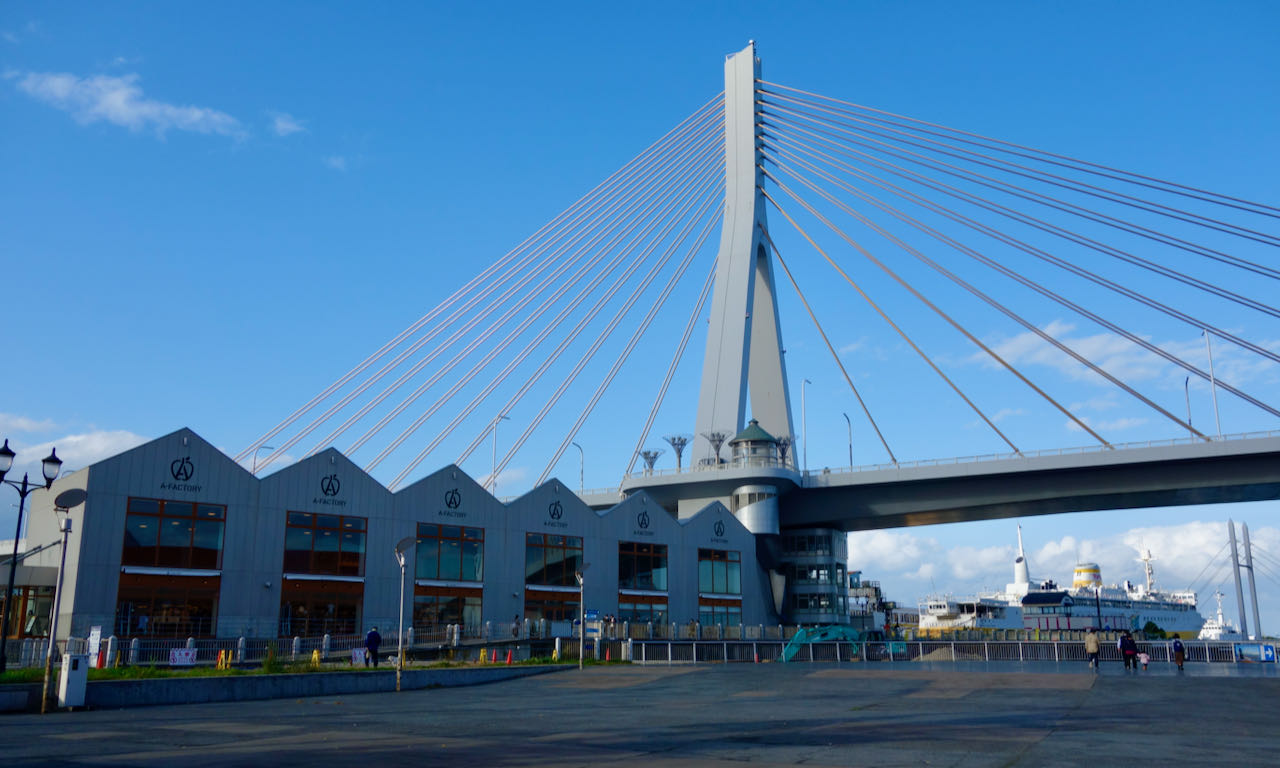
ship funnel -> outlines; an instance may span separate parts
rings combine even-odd
[[[1075,568],[1073,578],[1072,589],[1087,589],[1092,590],[1102,586],[1102,582],[1099,565],[1095,563],[1079,563]]]
[[[1018,533],[1018,553],[1014,565],[1014,584],[1019,585],[1025,585],[1029,584],[1029,570],[1024,551],[1020,524],[1017,529]]]

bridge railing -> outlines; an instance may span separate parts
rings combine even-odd
[[[844,475],[864,472],[937,466],[945,466],[1042,457],[1090,454],[1106,454],[1116,450],[1121,450],[1203,444],[1203,440],[1191,436],[1165,439],[1112,444],[1112,449],[1095,445],[1025,451],[1018,453],[998,453],[886,463],[826,468],[801,472],[806,484],[820,484],[835,475]],[[728,462],[715,465],[660,469],[628,473],[623,480],[642,478],[647,476],[702,475],[709,472],[735,471],[752,466],[769,466],[796,470],[789,462],[752,458],[749,463]],[[1227,434],[1213,438],[1214,443],[1236,440],[1280,437],[1280,429],[1254,432]],[[589,491],[601,494],[618,493],[616,488]]]

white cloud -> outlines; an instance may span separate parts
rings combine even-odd
[[[82,78],[72,74],[27,72],[6,75],[17,80],[16,87],[36,99],[69,113],[78,123],[89,124],[101,121],[139,131],[150,128],[162,137],[170,129],[243,138],[245,133],[239,122],[229,114],[211,108],[170,104],[145,97],[138,84],[138,74],[128,74],[120,77],[99,75]]]
[[[74,471],[142,444],[148,439],[126,430],[100,430],[83,433],[67,435],[38,444],[20,447],[12,446],[20,455],[13,470],[18,470],[20,465],[24,471],[33,471],[39,476],[39,462],[56,447],[57,456],[64,461],[63,472]]]
[[[302,121],[286,113],[280,112],[275,112],[270,114],[272,115],[272,130],[278,136],[284,137],[296,133],[306,131],[305,126]]]
[[[46,432],[56,428],[54,422],[50,420],[36,420],[21,416],[10,414],[0,413],[0,438],[16,433]]]
[[[335,170],[345,172],[347,169],[347,161],[345,157],[335,155],[323,158],[323,163],[328,167]]]

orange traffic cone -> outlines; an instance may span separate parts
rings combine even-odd
[[[506,657],[506,664],[511,665],[513,661],[513,653],[512,649],[508,649]]]
[[[497,663],[497,649],[495,648],[492,652],[491,662],[493,663]]]
[[[758,664],[759,663],[759,659],[758,652],[757,652],[755,653],[754,654],[754,663]]]
[[[605,660],[607,662],[611,660],[611,649],[607,647],[606,649]]]

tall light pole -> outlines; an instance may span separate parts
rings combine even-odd
[[[496,498],[496,463],[497,441],[497,429],[498,425],[501,420],[509,420],[508,416],[499,414],[495,418],[492,424],[493,442],[491,459],[492,463],[490,482],[491,487],[490,491]]]
[[[399,613],[397,640],[396,688],[397,693],[401,690],[401,676],[404,663],[404,649],[403,645],[404,629],[404,600],[406,565],[406,553],[408,549],[416,544],[416,537],[410,536],[402,539],[395,545],[394,554],[400,569],[400,590]]]
[[[255,449],[252,462],[252,474],[256,475],[256,468],[258,460],[258,455],[261,450],[274,450],[273,446],[262,445]]]
[[[69,535],[72,529],[72,522],[69,516],[59,521],[59,528],[62,533],[61,557],[50,620],[50,633],[48,645],[46,651],[41,704],[41,714],[45,714],[48,710],[51,675],[52,659],[56,644],[58,616],[60,612],[60,601],[62,596],[66,557]]]
[[[807,428],[806,385],[813,383],[807,378],[802,381],[802,441],[803,462],[802,473],[807,473],[807,439],[808,435]]]
[[[1210,379],[1216,426],[1218,439],[1221,439],[1222,433],[1220,422],[1216,392],[1216,383],[1210,337],[1206,329],[1201,332],[1205,338],[1210,370]]]
[[[583,563],[580,569],[575,571],[575,578],[580,589],[580,636],[579,659],[579,669],[583,669],[583,661],[585,650],[585,635],[586,631],[585,618],[585,597],[584,574],[586,570],[590,567],[590,563]]]
[[[26,497],[37,488],[29,485],[28,476],[25,472],[21,483],[11,480],[6,480],[5,476],[12,466],[16,454],[9,446],[6,438],[2,447],[0,447],[0,481],[16,489],[20,498],[12,553],[10,561],[7,591],[4,596],[3,607],[0,611],[0,674],[7,669],[7,650],[8,630],[18,556],[18,544],[21,536],[22,522]],[[49,489],[58,475],[63,462],[56,456],[56,449],[52,449],[50,455],[42,460],[42,471],[45,481],[44,489]]]
[[[1184,394],[1186,402],[1187,418],[1187,424],[1190,436],[1194,439],[1194,432],[1192,429],[1192,417],[1189,396],[1189,376],[1184,377]]]
[[[580,483],[579,496],[584,492],[584,453],[582,447],[576,442],[572,442],[571,445],[576,448],[577,448],[580,454]]]
[[[848,430],[849,461],[850,468],[854,467],[853,466],[852,437],[851,421],[846,413],[842,412],[847,424]]]

